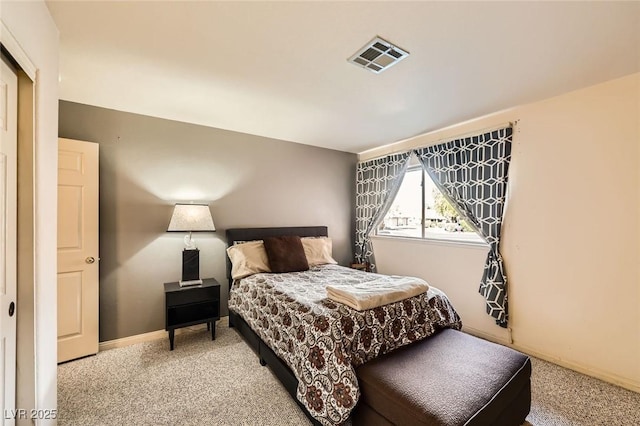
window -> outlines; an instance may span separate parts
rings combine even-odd
[[[450,204],[420,165],[413,165],[408,168],[398,193],[390,209],[377,230],[376,235],[383,235],[464,242],[483,243],[484,241]]]

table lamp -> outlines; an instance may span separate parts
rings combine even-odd
[[[180,286],[196,285],[203,284],[199,276],[199,251],[192,237],[192,232],[211,232],[216,230],[212,218],[208,204],[176,204],[168,227],[167,232],[188,232],[184,239],[185,245],[182,258],[182,278],[180,281]]]

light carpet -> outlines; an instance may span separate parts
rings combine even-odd
[[[235,330],[228,328],[227,317],[218,322],[216,340],[212,342],[209,334],[204,328],[176,336],[174,351],[169,351],[168,338],[102,352],[94,356],[63,364],[58,367],[58,399],[59,425],[309,425],[310,423],[294,401],[267,367],[261,367],[255,354],[244,342]],[[532,408],[527,420],[531,426],[556,425],[568,426],[579,425],[640,425],[640,394],[632,392],[537,359],[533,359]]]

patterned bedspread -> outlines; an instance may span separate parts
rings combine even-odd
[[[317,420],[326,425],[340,424],[347,420],[359,397],[359,391],[355,367],[394,349],[429,336],[443,328],[461,328],[461,320],[444,293],[432,287],[424,294],[369,310],[360,312],[326,298],[325,285],[333,283],[361,283],[374,279],[380,279],[380,275],[359,271],[336,265],[322,265],[303,272],[280,274],[264,273],[256,274],[235,282],[230,293],[229,308],[241,316],[272,350],[288,364],[298,380],[297,398]]]

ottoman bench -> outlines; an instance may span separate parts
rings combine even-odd
[[[531,363],[527,356],[509,348],[483,340],[456,330],[446,329],[431,337],[383,356],[361,366],[357,370],[361,392],[361,397],[353,416],[353,425],[429,425],[438,426],[483,425],[520,426],[530,411],[531,397],[530,383]]]

